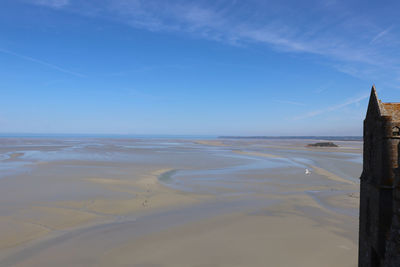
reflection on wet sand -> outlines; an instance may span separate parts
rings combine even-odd
[[[343,148],[325,150],[320,148],[312,149],[303,147],[310,140],[199,140],[60,138],[55,139],[1,138],[0,143],[0,206],[0,266],[52,266],[56,264],[98,266],[141,264],[155,266],[189,266],[194,262],[199,265],[226,266],[263,266],[267,264],[273,266],[354,266],[357,259],[358,179],[361,169],[361,142],[342,142]],[[310,168],[310,175],[303,171]],[[283,257],[282,250],[289,254]]]

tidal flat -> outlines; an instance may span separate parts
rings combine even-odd
[[[0,266],[262,266],[357,266],[359,182],[362,166],[362,141],[333,141],[340,146],[336,148],[305,147],[308,144],[319,140],[284,140],[218,139],[212,140],[188,139],[59,137],[55,138],[4,138],[0,139]]]

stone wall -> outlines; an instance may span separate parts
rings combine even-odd
[[[360,193],[360,217],[359,240],[359,267],[394,266],[400,266],[400,194],[399,163],[400,137],[397,133],[397,128],[400,124],[392,118],[398,118],[400,113],[400,104],[382,103],[377,97],[374,86],[372,90],[366,118],[364,122],[364,143],[363,172],[361,176]]]

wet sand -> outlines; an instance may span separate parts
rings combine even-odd
[[[356,266],[357,259],[359,180],[361,166],[362,142],[337,142],[339,148],[310,148],[304,146],[317,140],[177,140],[155,139],[35,138],[0,138],[0,266],[53,266],[58,264],[70,266]],[[311,174],[305,174],[305,168],[310,170]]]

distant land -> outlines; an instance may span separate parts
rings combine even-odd
[[[309,144],[305,147],[338,147],[338,145],[337,145],[332,142],[317,142],[319,143]]]
[[[361,136],[220,136],[217,138],[226,139],[303,139],[322,140],[345,141],[363,141],[363,137]]]

